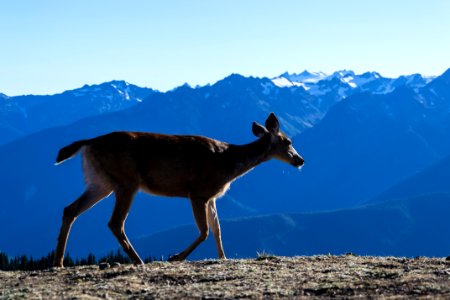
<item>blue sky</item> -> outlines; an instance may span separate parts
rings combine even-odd
[[[114,79],[122,79],[135,84],[166,90],[187,82],[192,85],[212,83],[232,73],[247,75],[273,77],[285,71],[300,72],[304,70],[330,72],[340,69],[352,69],[357,72],[378,71],[383,75],[393,77],[401,74],[422,73],[426,75],[438,75],[450,67],[450,1],[444,0],[366,0],[266,1],[241,0],[205,1],[97,0],[83,1],[18,0],[0,2],[0,92],[10,95],[54,93],[88,84],[99,83]]]

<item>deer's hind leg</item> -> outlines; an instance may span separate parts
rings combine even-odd
[[[59,235],[57,241],[57,245],[53,265],[57,267],[63,267],[64,254],[65,252],[67,242],[71,227],[76,218],[84,212],[93,206],[101,200],[109,195],[112,191],[104,186],[98,185],[89,185],[86,189],[84,193],[75,201],[64,209],[63,219]]]
[[[122,247],[124,251],[135,264],[143,264],[142,260],[134,249],[131,243],[128,239],[126,235],[124,225],[130,209],[132,202],[134,196],[137,190],[132,188],[118,188],[114,190],[116,199],[114,210],[108,225]]]
[[[64,209],[62,224],[58,238],[53,265],[57,267],[63,267],[63,263],[66,246],[71,227],[76,218],[84,212],[92,207],[97,203],[112,193],[112,189],[109,183],[104,178],[94,167],[88,153],[83,148],[83,168],[86,185],[86,189],[79,198]]]

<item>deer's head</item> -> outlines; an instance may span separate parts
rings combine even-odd
[[[265,127],[261,125],[256,122],[253,122],[252,130],[254,135],[260,138],[270,136],[271,144],[270,152],[269,156],[287,163],[299,169],[304,164],[304,160],[297,152],[292,146],[292,142],[284,133],[280,131],[280,127],[279,122],[277,118],[273,112],[268,117],[265,122]]]

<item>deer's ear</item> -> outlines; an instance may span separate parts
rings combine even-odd
[[[279,131],[280,127],[279,122],[277,118],[274,113],[270,113],[270,114],[266,120],[265,125],[268,131],[272,133],[273,134],[277,134]]]
[[[264,136],[267,132],[268,133],[267,129],[265,128],[261,125],[256,122],[253,122],[252,127],[252,131],[254,135],[260,138]]]

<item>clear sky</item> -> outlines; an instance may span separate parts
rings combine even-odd
[[[235,0],[210,1],[188,0],[129,0],[125,1],[103,0],[52,1],[48,0],[0,0],[0,91],[8,95],[29,94],[49,94],[82,86],[117,79],[165,91],[186,82],[192,85],[212,83],[232,73],[247,75],[273,77],[283,72],[322,71],[329,73],[339,69],[352,69],[356,72],[377,71],[384,76],[394,77],[402,74],[421,73],[427,75],[439,75],[450,67],[450,0],[299,0],[295,1]]]

